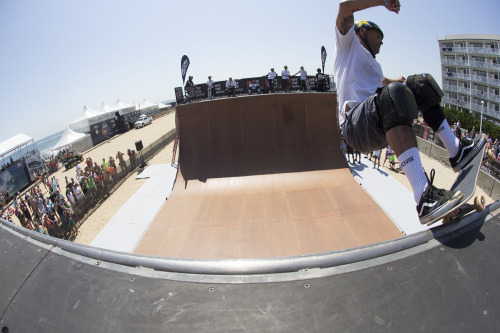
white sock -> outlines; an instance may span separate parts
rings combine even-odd
[[[418,148],[414,147],[407,150],[401,154],[398,158],[399,163],[411,185],[414,194],[414,198],[417,204],[419,203],[422,195],[428,183],[427,178],[424,172],[419,154]]]
[[[449,126],[449,125],[446,119],[445,119],[440,126],[437,133],[439,137],[443,143],[448,153],[451,158],[456,156],[458,152],[459,144],[459,140],[455,135]]]

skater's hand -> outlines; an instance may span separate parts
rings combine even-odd
[[[400,10],[400,5],[401,7],[399,0],[387,0],[387,5],[385,6],[388,10],[397,14],[398,14]]]
[[[406,78],[402,76],[401,76],[397,78],[393,81],[400,83],[404,83],[406,80]]]

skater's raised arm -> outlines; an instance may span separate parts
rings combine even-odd
[[[393,12],[398,13],[400,9],[400,4],[399,0],[344,0],[340,2],[339,7],[338,15],[336,21],[336,25],[342,35],[344,35],[351,29],[354,24],[354,12],[360,11],[369,8],[377,6],[385,6],[389,11]]]

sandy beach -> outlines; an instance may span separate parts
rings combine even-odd
[[[110,142],[105,142],[91,149],[83,154],[84,159],[90,156],[95,163],[102,164],[102,158],[116,157],[117,150],[126,153],[128,148],[135,149],[136,140],[142,140],[144,147],[148,146],[175,127],[174,111],[169,114],[154,120],[153,124],[140,129],[134,129],[112,138]],[[80,228],[79,233],[74,241],[81,244],[89,245],[107,223],[139,188],[145,183],[148,179],[136,179],[137,170],[129,174],[124,182],[91,214],[87,218]],[[449,188],[455,179],[456,175],[450,168],[424,155],[421,155],[423,167],[428,172],[432,169],[436,169],[436,177],[434,183],[437,187]],[[151,159],[147,161],[149,165],[170,163],[172,158],[173,143],[170,143]],[[388,160],[385,166],[380,167],[411,191],[409,183],[404,174],[397,173],[390,169]],[[76,176],[75,168],[66,171],[63,166],[59,171],[53,174],[59,181],[61,188],[65,188],[65,175],[69,178]],[[485,195],[487,205],[494,201],[477,186],[476,195]],[[369,159],[362,155],[362,163],[372,168],[373,164]],[[383,151],[381,157],[381,163],[383,163],[385,151]],[[84,167],[83,161],[80,167]],[[18,223],[17,218],[13,219]],[[40,185],[44,191],[44,186]]]

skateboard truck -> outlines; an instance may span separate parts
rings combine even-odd
[[[443,224],[450,223],[455,221],[474,211],[481,212],[485,210],[486,206],[486,202],[485,198],[482,194],[481,196],[476,196],[474,200],[474,204],[465,204],[453,210],[443,217]]]

